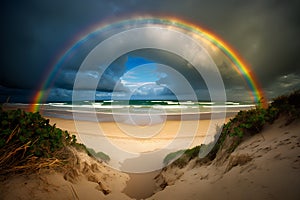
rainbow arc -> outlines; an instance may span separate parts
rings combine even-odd
[[[197,36],[201,38],[206,40],[219,49],[232,63],[232,65],[237,73],[242,76],[246,83],[249,88],[253,101],[257,103],[261,101],[265,104],[266,100],[264,97],[263,91],[255,77],[250,68],[238,53],[217,35],[194,24],[189,23],[182,20],[171,18],[144,18],[138,17],[131,19],[125,20],[121,20],[115,23],[105,25],[95,26],[87,30],[85,35],[79,39],[75,39],[75,42],[67,47],[62,53],[58,55],[58,58],[55,62],[55,64],[51,65],[38,91],[34,96],[32,102],[32,107],[29,109],[34,112],[39,110],[39,106],[43,99],[47,94],[47,90],[61,67],[61,64],[72,54],[74,50],[78,48],[95,35],[104,31],[112,30],[117,27],[127,27],[134,24],[134,26],[143,25],[159,25],[164,27],[173,28],[187,34],[192,33]]]

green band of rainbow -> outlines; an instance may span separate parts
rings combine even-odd
[[[192,32],[206,39],[211,43],[220,49],[229,59],[233,64],[234,69],[241,75],[246,82],[251,92],[252,97],[253,101],[257,102],[261,101],[265,104],[263,91],[260,87],[258,82],[248,66],[239,55],[239,54],[219,37],[208,30],[205,30],[197,25],[186,22],[178,19],[172,18],[144,18],[139,17],[131,19],[125,20],[121,20],[116,23],[105,25],[97,26],[88,30],[86,34],[80,39],[76,40],[71,47],[68,45],[67,51],[63,52],[56,63],[51,67],[47,74],[43,83],[38,91],[34,96],[30,110],[34,112],[39,111],[39,106],[43,99],[47,94],[46,90],[49,86],[52,80],[60,69],[62,60],[76,48],[80,47],[81,45],[93,35],[98,32],[105,30],[113,29],[115,27],[124,26],[127,24],[157,24],[171,28],[182,29],[185,31]]]

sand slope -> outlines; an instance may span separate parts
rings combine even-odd
[[[18,199],[22,199],[26,200],[33,199],[43,199],[47,200],[54,199],[130,199],[121,192],[124,189],[129,178],[128,175],[111,169],[110,168],[88,156],[84,153],[75,151],[77,160],[73,168],[66,172],[60,173],[52,171],[43,171],[28,175],[18,175],[11,177],[7,180],[0,182],[0,199],[5,199],[9,200]]]
[[[300,193],[300,122],[299,120],[287,126],[284,119],[279,119],[273,125],[269,125],[265,127],[261,134],[256,135],[243,142],[230,156],[227,160],[223,161],[220,159],[206,166],[197,166],[194,159],[185,168],[169,167],[158,179],[159,185],[165,181],[169,185],[164,190],[147,199],[206,199],[300,199]]]

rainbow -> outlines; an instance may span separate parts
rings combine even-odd
[[[117,27],[125,27],[132,24],[136,25],[141,24],[155,24],[167,27],[184,30],[186,32],[190,32],[201,37],[205,39],[218,48],[233,64],[234,70],[242,76],[245,81],[251,92],[252,100],[255,102],[261,102],[265,105],[266,100],[263,91],[255,77],[250,68],[238,53],[224,41],[219,37],[215,34],[208,30],[202,28],[197,25],[193,24],[174,18],[162,18],[136,17],[136,18],[124,20],[121,20],[115,23],[97,25],[87,29],[82,35],[81,37],[77,37],[68,44],[64,51],[59,54],[55,60],[55,62],[51,64],[43,82],[34,96],[32,102],[30,110],[34,112],[38,111],[40,106],[47,93],[47,89],[51,85],[53,80],[60,69],[63,63],[67,61],[71,57],[73,52],[91,38],[97,34],[104,31],[111,30]]]

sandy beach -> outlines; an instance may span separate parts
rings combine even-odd
[[[286,119],[281,118],[271,125],[267,125],[260,134],[255,135],[238,146],[238,148],[232,153],[228,159],[215,159],[211,164],[203,166],[197,166],[196,161],[192,161],[185,167],[181,169],[177,168],[169,168],[163,172],[159,179],[168,185],[164,190],[156,193],[149,199],[153,200],[164,199],[247,199],[299,199],[300,193],[299,189],[300,181],[300,135],[299,137],[300,124],[299,119],[286,127]]]
[[[222,151],[213,162],[205,165],[197,165],[197,159],[191,160],[186,167],[167,166],[164,170],[141,174],[127,173],[111,168],[109,164],[94,159],[83,153],[73,151],[77,158],[72,170],[68,172],[42,171],[28,175],[17,175],[9,177],[2,177],[0,191],[1,195],[0,199],[82,199],[105,199],[109,200],[118,199],[144,199],[153,200],[176,199],[242,199],[298,199],[300,193],[298,189],[300,182],[300,139],[299,135],[300,121],[297,120],[287,126],[284,118],[280,118],[272,124],[266,125],[262,132],[242,142],[234,152],[226,159],[222,159]],[[106,138],[113,144],[128,152],[136,152],[143,153],[163,148],[172,140],[188,140],[192,142],[189,148],[201,144],[211,122],[210,120],[203,119],[197,122],[198,126],[193,135],[187,135],[176,138],[174,134],[181,126],[178,120],[168,120],[162,125],[158,124],[149,126],[134,126],[126,124],[120,124],[113,122],[93,122],[83,121],[75,122],[71,120],[51,117],[50,123],[77,136],[80,143],[85,141],[85,137],[94,136]],[[151,131],[159,130],[157,134],[147,135],[146,127]],[[184,121],[188,126],[192,127],[196,121]],[[129,135],[138,130],[142,131],[142,135]],[[84,128],[84,133],[77,134],[80,128]],[[97,135],[100,128],[104,135]],[[189,134],[189,129],[183,129]],[[109,154],[111,158],[115,156]]]
[[[190,148],[202,144],[205,137],[213,139],[214,133],[208,135],[207,133],[210,125],[214,127],[222,124],[214,123],[207,119],[196,121],[190,121],[168,120],[161,124],[157,124],[149,126],[137,126],[125,124],[119,124],[115,122],[100,122],[76,121],[65,119],[48,117],[51,124],[56,124],[56,126],[77,136],[79,142],[83,142],[85,136],[91,136],[104,137],[106,138],[115,145],[129,152],[149,152],[163,148],[171,141],[175,139],[178,140],[187,140],[191,142]],[[184,126],[184,134],[177,135],[181,128]],[[225,121],[229,121],[228,117]]]
[[[110,160],[108,165],[113,168],[122,171],[132,173],[146,173],[162,169],[164,166],[163,159],[170,153],[183,149],[188,149],[203,143],[207,143],[213,140],[216,133],[216,126],[221,125],[219,120],[214,121],[209,119],[195,120],[183,120],[185,121],[170,119],[172,120],[167,120],[162,123],[144,126],[113,122],[99,122],[77,121],[58,118],[49,118],[51,124],[56,124],[57,127],[68,131],[77,136],[78,142],[83,143],[88,147],[93,149],[97,152],[102,152],[110,156]],[[225,121],[230,120],[227,117]]]
[[[106,166],[98,162],[83,154],[78,154],[79,165],[67,181],[62,174],[55,172],[46,174],[41,172],[37,174],[22,176],[14,176],[3,182],[0,190],[2,195],[0,199],[139,199],[143,196],[147,199],[152,200],[175,199],[224,199],[298,199],[300,193],[298,189],[300,182],[300,139],[299,135],[300,125],[300,120],[296,121],[286,127],[284,119],[278,119],[274,124],[266,126],[262,132],[243,142],[227,160],[217,160],[208,165],[202,166],[197,165],[196,160],[192,160],[185,168],[168,167],[158,175],[154,182],[153,175],[148,174],[148,179],[139,176],[135,176],[132,182],[129,183],[130,177],[128,174],[117,171]],[[51,118],[52,122],[56,122],[58,127],[72,127],[72,122],[59,119],[55,121]],[[159,190],[159,186],[163,183],[168,185],[163,190]],[[151,191],[147,190],[149,187],[154,190],[155,194],[151,197]],[[126,189],[128,182],[130,186]],[[110,193],[104,194],[106,190]],[[143,188],[147,188],[145,192]]]

